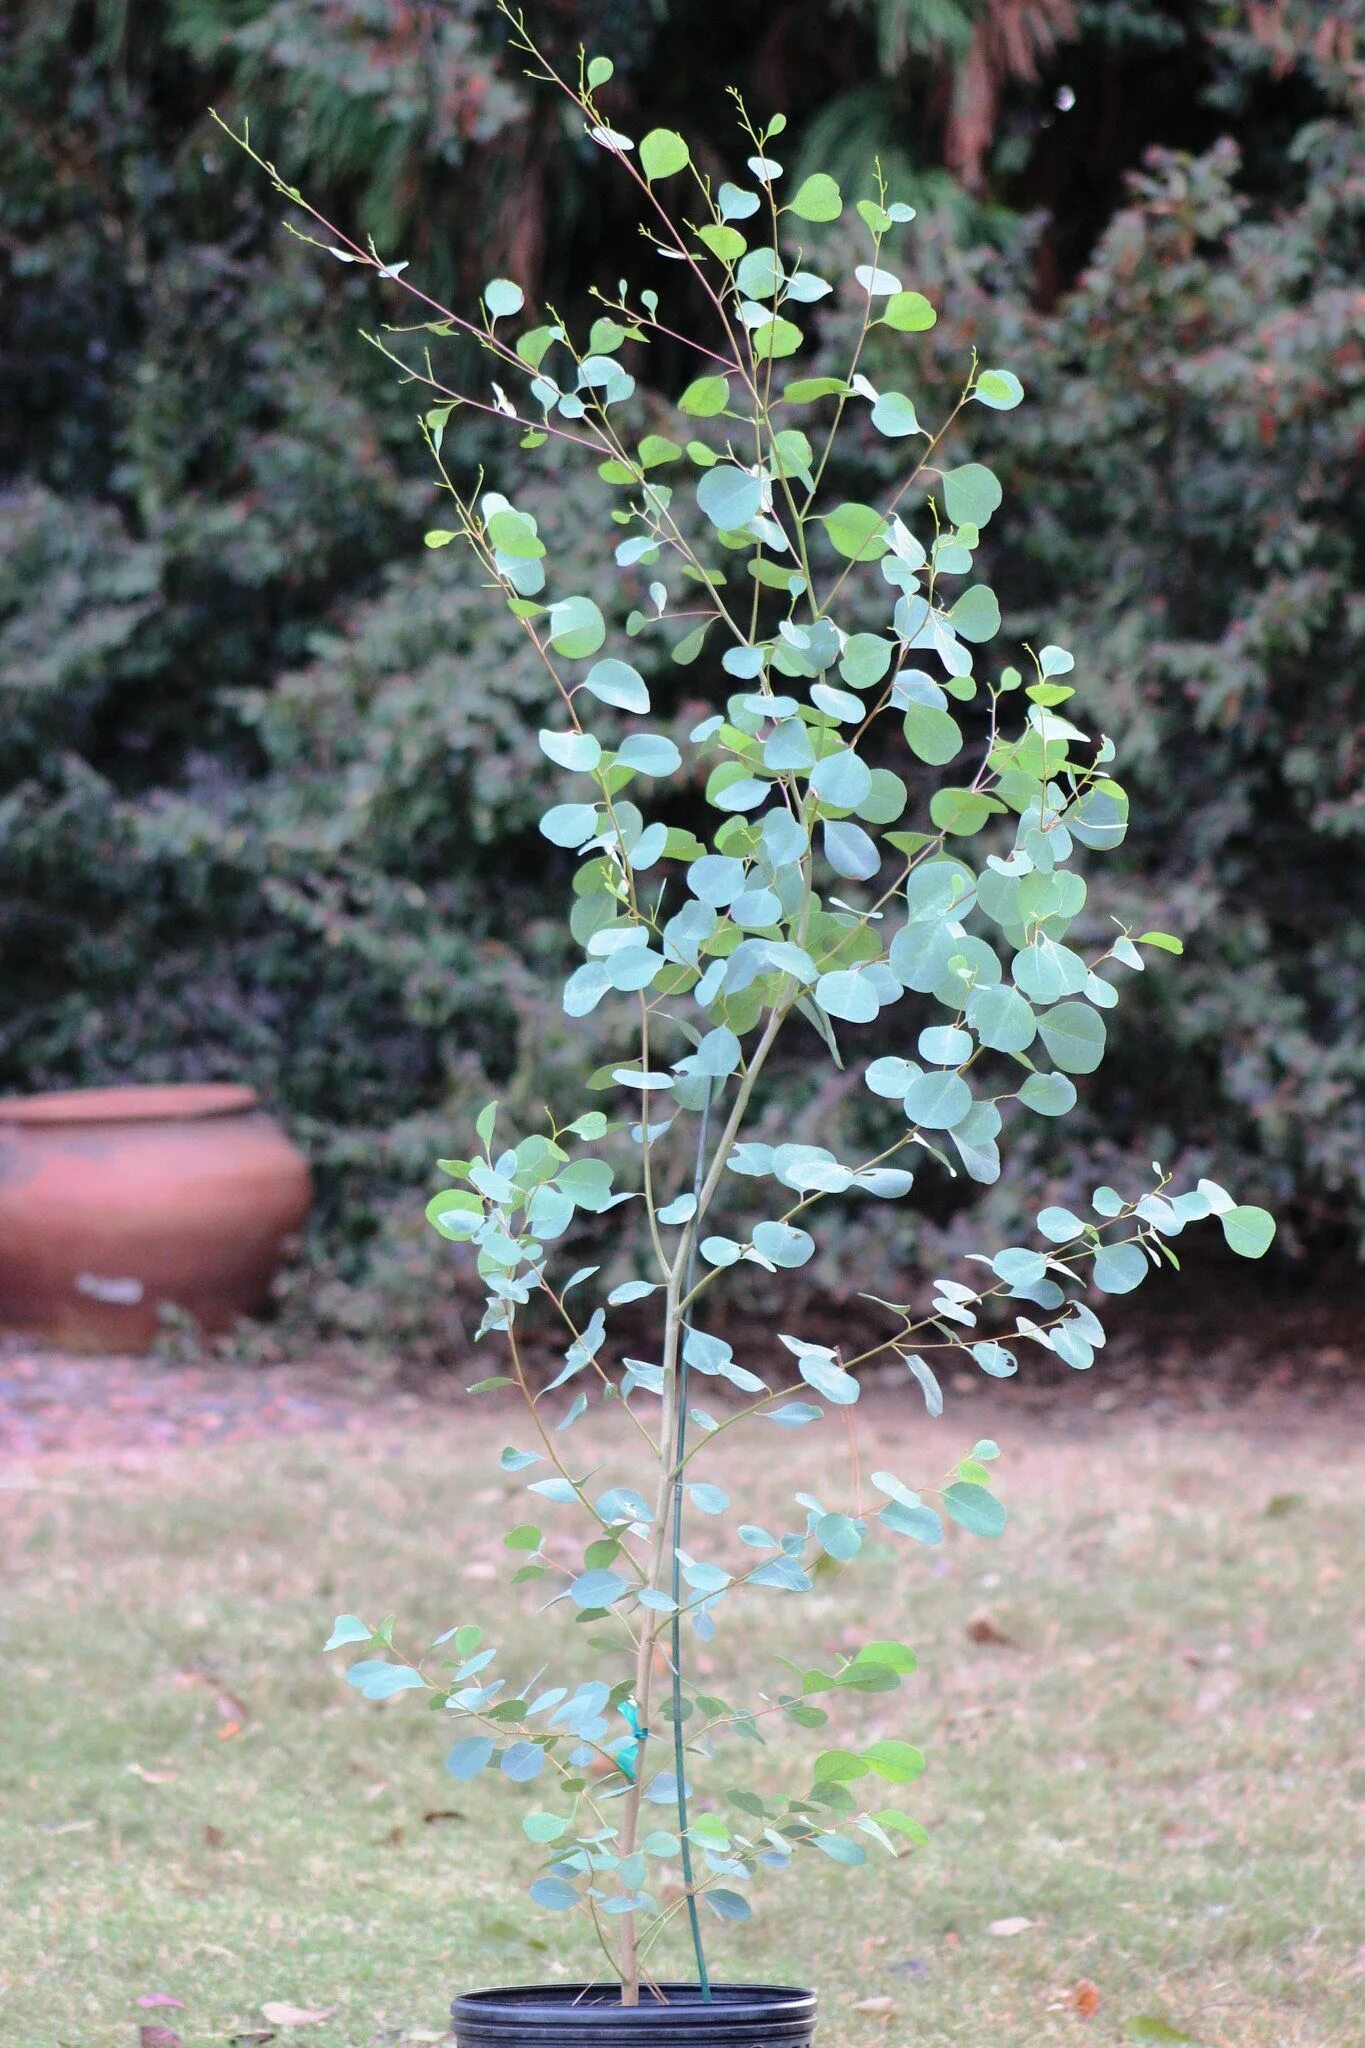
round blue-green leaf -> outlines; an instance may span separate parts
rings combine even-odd
[[[1030,1074],[1019,1090],[1019,1100],[1037,1114],[1052,1117],[1064,1115],[1075,1106],[1077,1095],[1074,1085],[1063,1074],[1035,1072]]]
[[[895,1533],[906,1535],[913,1540],[933,1545],[942,1542],[942,1524],[938,1515],[931,1509],[921,1503],[909,1504],[894,1500],[878,1511],[878,1520]]]
[[[1017,406],[1023,398],[1023,388],[1016,374],[1007,370],[988,368],[979,373],[973,395],[981,403],[992,409],[1009,410]]]
[[[1103,1292],[1116,1295],[1133,1291],[1148,1275],[1147,1257],[1136,1242],[1130,1240],[1102,1247],[1095,1257],[1092,1270],[1094,1282]]]
[[[956,1027],[944,1026],[931,1026],[921,1031],[917,1044],[919,1056],[932,1065],[943,1067],[957,1067],[970,1058],[974,1050],[974,1041],[969,1033]]]
[[[867,688],[882,680],[890,668],[894,650],[892,642],[873,633],[861,632],[850,636],[845,644],[839,664],[840,675],[855,689]]]
[[[900,392],[890,391],[881,394],[873,405],[870,416],[873,427],[886,438],[903,438],[919,433],[920,429],[915,408],[911,400]]]
[[[860,1392],[858,1380],[832,1360],[817,1354],[806,1354],[798,1360],[800,1375],[814,1390],[835,1405],[851,1406],[856,1403]]]
[[[820,976],[815,986],[815,1000],[827,1014],[848,1022],[861,1023],[871,1022],[877,1016],[880,1006],[870,978],[853,970],[836,970]]]
[[[1100,1065],[1105,1050],[1106,1034],[1104,1022],[1097,1012],[1078,1002],[1065,1002],[1038,1019],[1039,1031],[1049,1054],[1060,1069],[1067,1073],[1091,1073]]]
[[[751,1904],[742,1895],[727,1888],[711,1888],[703,1894],[712,1909],[721,1920],[737,1922],[748,1920],[752,1914]]]
[[[529,1895],[535,1903],[548,1910],[560,1911],[575,1907],[579,1902],[579,1895],[574,1885],[561,1878],[548,1876],[537,1879],[529,1888]]]
[[[943,1504],[951,1518],[970,1533],[984,1537],[998,1537],[1005,1527],[1007,1516],[1003,1505],[988,1488],[972,1481],[955,1481],[944,1489],[942,1495]]]
[[[484,302],[491,316],[495,319],[514,315],[521,310],[524,304],[524,292],[512,279],[495,278],[487,284],[484,294]]]
[[[597,813],[593,805],[569,804],[554,807],[539,820],[539,830],[551,843],[564,848],[576,849],[596,834],[598,827]]]
[[[1068,1242],[1081,1235],[1085,1227],[1081,1219],[1064,1207],[1048,1206],[1039,1212],[1037,1219],[1039,1231],[1053,1243]]]
[[[581,1609],[592,1610],[610,1607],[627,1592],[627,1582],[614,1572],[603,1568],[585,1572],[571,1583],[569,1591],[574,1604]]]
[[[817,762],[810,775],[810,786],[821,801],[845,809],[853,809],[867,796],[872,786],[872,774],[866,763],[851,749],[841,748],[826,755]]]
[[[814,1240],[808,1233],[782,1221],[764,1221],[755,1226],[752,1237],[753,1247],[776,1267],[795,1269],[808,1262],[815,1250]]]
[[[556,652],[570,659],[586,658],[597,652],[606,639],[605,621],[598,605],[587,596],[571,596],[552,605],[549,609],[549,642]]]
[[[722,1513],[729,1507],[729,1498],[722,1489],[710,1484],[697,1482],[688,1486],[687,1491],[690,1499],[699,1512],[709,1515],[717,1515]]]
[[[468,1780],[478,1776],[491,1760],[494,1752],[494,1743],[491,1737],[478,1736],[468,1738],[456,1744],[445,1758],[445,1769],[454,1777],[461,1780]]]
[[[950,1130],[970,1113],[973,1099],[969,1085],[960,1074],[938,1071],[919,1075],[911,1080],[904,1098],[905,1111],[909,1122],[930,1130]]]
[[[523,1741],[510,1745],[500,1759],[501,1772],[512,1782],[520,1783],[529,1782],[539,1775],[545,1763],[545,1752],[541,1745],[535,1742]]]
[[[846,1514],[835,1512],[823,1514],[817,1518],[812,1532],[826,1554],[838,1561],[849,1561],[861,1551],[863,1538],[857,1523]]]
[[[968,463],[945,473],[941,479],[945,506],[954,526],[973,525],[979,527],[984,526],[1001,503],[1003,494],[998,480],[990,469],[979,463]]]
[[[573,732],[561,733],[546,729],[539,732],[539,742],[542,752],[557,765],[574,772],[591,772],[600,761],[602,749],[599,741],[592,734]]]
[[[681,755],[675,743],[665,736],[654,734],[637,734],[629,737],[617,752],[617,764],[654,777],[672,775],[681,766]]]
[[[974,585],[962,594],[948,615],[948,622],[959,637],[973,643],[981,643],[994,637],[1000,629],[1001,619],[998,601],[993,591],[987,585]]]
[[[719,531],[734,531],[744,528],[762,506],[762,487],[758,479],[733,464],[719,463],[703,475],[697,487],[697,502],[706,516]]]
[[[607,658],[596,663],[583,680],[583,687],[602,702],[630,712],[645,713],[650,709],[650,699],[644,680],[632,666],[616,658]]]
[[[1267,1251],[1276,1233],[1275,1218],[1263,1208],[1252,1205],[1239,1205],[1222,1213],[1219,1218],[1227,1244],[1238,1255],[1245,1258],[1259,1258]]]
[[[968,999],[965,1012],[967,1020],[984,1045],[991,1049],[1007,1053],[1023,1052],[1033,1041],[1037,1032],[1037,1021],[1030,1005],[1017,990],[999,985],[974,989]],[[1037,1081],[1048,1077],[1033,1076]]]
[[[829,820],[822,824],[822,847],[827,860],[836,873],[850,879],[867,880],[877,874],[881,864],[881,857],[875,842],[863,828],[847,820]]]

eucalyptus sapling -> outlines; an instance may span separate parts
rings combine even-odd
[[[400,329],[378,343],[429,396],[422,425],[447,512],[426,545],[465,544],[554,680],[560,715],[539,737],[548,769],[564,780],[539,829],[579,862],[571,924],[584,956],[563,991],[570,1018],[612,1005],[623,1048],[611,1078],[636,1165],[623,1178],[593,1149],[613,1127],[597,1107],[536,1132],[508,1131],[492,1104],[427,1212],[438,1232],[474,1249],[488,1299],[479,1333],[502,1341],[529,1426],[501,1463],[525,1494],[504,1540],[520,1581],[597,1624],[604,1665],[587,1681],[505,1672],[477,1625],[457,1626],[409,1661],[383,1628],[342,1615],[327,1648],[361,1648],[348,1679],[369,1700],[419,1690],[450,1717],[449,1771],[538,1787],[521,1825],[540,1860],[530,1899],[590,1922],[634,2004],[661,1935],[685,1913],[701,1986],[709,1985],[702,1915],[747,1919],[754,1879],[813,1853],[848,1867],[913,1848],[923,1830],[892,1798],[923,1762],[904,1739],[818,1749],[800,1794],[782,1797],[731,1761],[724,1819],[706,1790],[711,1756],[779,1722],[815,1731],[849,1695],[896,1690],[916,1661],[901,1642],[875,1642],[739,1705],[698,1689],[687,1651],[753,1598],[807,1594],[820,1558],[848,1564],[870,1541],[936,1545],[947,1519],[984,1538],[1005,1526],[983,1442],[930,1483],[875,1471],[876,1507],[849,1514],[804,1491],[791,1527],[768,1532],[705,1477],[709,1444],[735,1427],[805,1429],[858,1402],[860,1366],[899,1359],[937,1416],[943,1359],[1004,1378],[1031,1346],[1084,1369],[1106,1340],[1091,1300],[1136,1289],[1188,1224],[1216,1214],[1235,1253],[1262,1255],[1275,1225],[1213,1184],[1095,1190],[1088,1214],[1043,1207],[1035,1241],[981,1254],[904,1306],[870,1296],[884,1329],[855,1356],[791,1332],[748,1332],[742,1355],[703,1322],[735,1264],[797,1270],[813,1255],[815,1211],[833,1198],[903,1200],[920,1172],[996,1181],[1004,1143],[1025,1118],[1063,1118],[1102,1059],[1120,981],[1178,940],[1117,928],[1106,944],[1075,937],[1087,890],[1075,860],[1119,845],[1128,820],[1112,742],[1073,722],[1072,655],[1052,644],[994,663],[1000,608],[973,561],[1002,492],[989,467],[953,458],[954,428],[975,409],[1009,411],[1024,395],[1012,371],[972,361],[946,419],[926,428],[909,394],[874,386],[859,366],[874,328],[913,341],[937,313],[899,274],[909,208],[876,187],[850,207],[828,174],[790,185],[776,156],[783,119],[757,124],[736,100],[746,171],[716,186],[672,130],[627,137],[610,118],[610,62],[583,57],[576,82],[558,75],[515,14],[512,40],[637,190],[651,265],[683,271],[705,324],[685,333],[658,289],[621,287],[578,341],[558,319],[526,325],[522,287],[494,278],[472,319],[426,301],[401,265],[339,233],[263,163],[336,258],[372,269],[420,305],[428,332]],[[621,635],[593,597],[560,586],[536,519],[501,491],[465,483],[450,455],[465,410],[503,418],[528,452],[558,441],[592,458],[611,493],[609,540],[629,616]],[[860,1076],[897,1128],[875,1155],[846,1162],[818,1145],[761,1143],[747,1134],[760,1081],[783,1031],[814,1031],[838,1063],[859,1061],[858,1032],[895,1007],[903,1051],[871,1059]],[[559,1278],[554,1247],[579,1220],[630,1202],[642,1208],[649,1274],[592,1299],[593,1268]],[[835,238],[860,242],[847,287],[861,313],[847,369],[830,376],[794,372],[832,286],[818,265]],[[869,430],[907,449],[903,478],[881,503],[833,502],[824,482],[838,435]],[[633,642],[713,680],[717,705],[680,744],[658,726]],[[671,434],[641,431],[635,374],[658,340],[695,358]],[[634,1481],[596,1490],[573,1430],[603,1403],[624,1418],[639,1461]],[[521,1313],[538,1296],[564,1331],[563,1365],[547,1386],[534,1384],[521,1351]],[[653,788],[704,778],[708,838],[650,817]],[[611,1314],[647,1302],[658,1323],[652,1359],[619,1356]],[[438,375],[436,347],[452,334],[478,346],[487,379],[458,389]],[[769,1191],[763,1220],[726,1227],[740,1177]],[[727,1538],[723,1566],[688,1547],[697,1521]],[[564,1529],[583,1532],[566,1569]]]

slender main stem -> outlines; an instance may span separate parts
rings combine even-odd
[[[685,1335],[678,1368],[678,1393],[674,1439],[671,1595],[674,1604],[671,1620],[671,1695],[676,1792],[683,1875],[693,1951],[703,2002],[711,2003],[711,1991],[699,1920],[688,1820],[681,1667],[681,1627],[682,1615],[680,1547],[682,1538],[683,1494],[686,1453],[688,1368]],[[709,1085],[701,1114],[693,1186],[694,1201],[699,1201],[705,1169],[706,1146],[715,1083]],[[689,1244],[683,1295],[689,1298],[694,1291],[698,1235],[695,1220]],[[684,1332],[692,1326],[690,1317],[684,1319]]]

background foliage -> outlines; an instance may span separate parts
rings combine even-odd
[[[23,1088],[130,1078],[245,1076],[281,1105],[320,1165],[323,1203],[299,1299],[320,1326],[443,1342],[456,1326],[444,1248],[427,1244],[419,1197],[454,1120],[496,1088],[518,1110],[576,1093],[597,1055],[558,1011],[569,873],[535,836],[543,677],[460,562],[419,548],[431,501],[411,400],[354,331],[385,316],[365,282],[316,268],[206,118],[250,111],[259,141],[312,194],[439,290],[471,295],[494,269],[559,305],[569,274],[613,285],[629,230],[600,157],[528,97],[486,0],[54,0],[0,24],[0,1086]],[[1177,0],[796,0],[716,11],[702,0],[544,0],[530,15],[561,56],[582,37],[615,55],[626,101],[704,137],[727,124],[723,79],[790,115],[794,169],[804,148],[849,171],[878,151],[920,206],[915,284],[948,306],[927,351],[947,381],[971,343],[1020,370],[1031,402],[991,427],[1006,498],[984,555],[1012,632],[1042,624],[1073,648],[1124,754],[1136,826],[1091,897],[1096,924],[1137,898],[1189,948],[1124,1008],[1105,1106],[1106,1146],[1186,1170],[1216,1163],[1314,1250],[1354,1241],[1365,1213],[1365,940],[1359,872],[1365,667],[1360,478],[1365,441],[1364,160],[1357,9],[1301,1],[1236,10]],[[585,551],[591,475],[515,477],[507,450],[465,430],[460,464],[495,458],[581,588],[610,601],[611,563]],[[852,1106],[817,1061],[781,1074],[781,1129],[830,1143]],[[857,1247],[909,1262],[916,1247],[855,1219],[817,1278],[834,1294]],[[1027,1177],[1029,1204],[1069,1192],[1044,1151]],[[849,456],[848,495],[862,496],[880,458],[873,436]],[[931,1240],[953,1230],[951,1202],[918,1224]]]

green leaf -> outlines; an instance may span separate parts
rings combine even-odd
[[[1149,931],[1137,935],[1136,943],[1147,945],[1174,955],[1183,955],[1184,945],[1180,938],[1160,931]]]
[[[963,788],[942,788],[934,792],[930,802],[930,815],[934,824],[941,830],[955,836],[970,836],[981,830],[991,815],[1003,810],[1003,805],[979,791]]]
[[[823,1752],[816,1757],[813,1769],[813,1777],[816,1784],[836,1784],[853,1782],[869,1774],[871,1767],[862,1757],[848,1750],[836,1749]]]
[[[639,144],[639,162],[646,179],[650,182],[673,175],[686,168],[690,161],[690,151],[682,136],[671,130],[661,128],[650,131]]]
[[[744,255],[747,245],[738,231],[728,225],[708,224],[696,231],[699,238],[712,254],[727,264],[734,264]]]
[[[549,610],[549,642],[556,652],[570,659],[586,658],[597,652],[607,638],[605,620],[595,601],[585,596],[571,596],[552,605]]]
[[[871,1663],[901,1674],[911,1673],[918,1668],[918,1659],[915,1652],[906,1645],[895,1641],[886,1640],[873,1642],[863,1646],[857,1653],[854,1663]]]
[[[814,173],[803,181],[784,210],[793,213],[800,219],[818,223],[829,222],[838,218],[842,210],[842,196],[839,187],[833,178],[824,173]]]
[[[909,746],[918,759],[931,765],[945,765],[956,757],[962,746],[961,730],[950,713],[939,706],[912,702],[907,707],[904,720],[904,734]]]
[[[778,317],[750,331],[755,358],[760,361],[785,359],[797,353],[805,339],[802,330],[791,321]]]
[[[1276,1221],[1264,1208],[1252,1205],[1239,1205],[1222,1213],[1219,1218],[1227,1244],[1238,1256],[1251,1259],[1260,1258],[1268,1249],[1276,1234]]]
[[[971,1534],[990,1538],[998,1537],[1006,1526],[1006,1511],[1002,1503],[985,1487],[973,1482],[955,1481],[944,1489],[942,1495],[943,1505],[952,1519]]]
[[[503,1536],[503,1545],[511,1550],[534,1552],[539,1549],[542,1531],[533,1525],[520,1525]]]
[[[614,66],[611,60],[603,56],[594,56],[588,64],[586,75],[589,88],[595,89],[609,82],[614,74]]]
[[[880,559],[887,551],[885,517],[873,507],[855,502],[844,502],[828,514],[820,515],[831,544],[837,553],[851,560],[872,562]]]
[[[935,325],[938,316],[930,301],[920,293],[912,291],[899,291],[892,295],[880,317],[880,322],[898,332],[911,333],[926,331]]]
[[[985,369],[980,372],[972,396],[991,409],[1008,410],[1018,406],[1024,395],[1023,388],[1017,376],[1008,370]]]
[[[547,1811],[540,1811],[524,1815],[522,1822],[523,1830],[531,1841],[542,1844],[560,1839],[568,1829],[569,1821]]]
[[[861,1753],[863,1758],[878,1776],[890,1783],[909,1784],[924,1770],[924,1757],[920,1751],[906,1742],[888,1739],[873,1743]]]
[[[795,381],[786,387],[780,395],[783,400],[797,404],[811,403],[825,396],[845,395],[849,388],[843,379],[834,377],[816,377]]]
[[[717,375],[700,377],[687,387],[678,402],[680,410],[691,416],[703,418],[717,415],[724,411],[729,402],[729,384],[725,377]]]
[[[435,550],[445,547],[462,536],[456,531],[435,529],[424,534],[424,544],[427,548]]]

